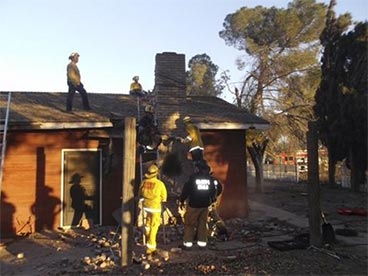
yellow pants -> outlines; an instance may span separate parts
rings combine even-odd
[[[155,213],[147,212],[146,210],[146,218],[145,229],[146,243],[147,249],[146,253],[149,254],[155,251],[156,251],[156,245],[157,247],[156,238],[159,227],[161,223],[161,213],[159,212]]]

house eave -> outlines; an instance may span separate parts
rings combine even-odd
[[[32,122],[34,123],[21,124],[13,125],[9,125],[9,130],[24,130],[29,129],[50,130],[71,129],[85,129],[106,128],[113,127],[113,124],[110,122]]]
[[[203,129],[212,129],[231,130],[242,130],[251,129],[266,130],[269,128],[269,124],[245,123],[240,123],[224,122],[220,123],[216,122],[217,123],[212,122],[210,123],[206,122],[208,123],[200,123],[196,124],[198,128]]]

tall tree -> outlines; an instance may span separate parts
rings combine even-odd
[[[360,23],[355,26],[354,30],[343,36],[340,44],[342,53],[339,57],[341,61],[343,74],[343,85],[339,85],[339,92],[343,95],[342,100],[342,114],[343,135],[346,139],[348,154],[347,156],[351,166],[351,181],[353,191],[360,191],[360,186],[366,184],[367,158],[367,128],[368,124],[367,119],[367,105],[368,87],[367,83],[368,69],[368,62],[367,58],[368,52],[368,21],[364,23]]]
[[[224,87],[221,79],[216,80],[216,76],[218,72],[218,66],[212,62],[210,57],[206,54],[200,54],[202,55],[197,55],[191,58],[188,65],[189,69],[187,72],[186,81],[187,79],[187,95],[217,96],[221,94]]]
[[[239,90],[238,86],[234,92],[238,105],[246,106],[249,112],[262,116],[269,120],[272,126],[277,127],[282,125],[274,119],[284,117],[284,123],[289,123],[289,128],[293,129],[295,125],[300,125],[301,120],[305,126],[312,112],[303,111],[307,117],[301,118],[298,108],[305,110],[307,105],[303,102],[297,104],[292,99],[298,98],[294,94],[296,89],[299,94],[306,90],[301,88],[302,79],[305,75],[314,76],[310,72],[316,70],[316,64],[318,64],[319,36],[322,30],[325,17],[326,6],[313,0],[295,0],[289,3],[287,9],[273,7],[267,8],[260,6],[253,8],[244,7],[232,14],[227,15],[223,24],[224,29],[218,34],[224,39],[226,44],[245,52],[250,59],[246,60],[238,60],[239,69],[250,67]],[[287,103],[280,101],[281,97],[291,100]],[[310,103],[307,108],[313,109]],[[257,148],[263,148],[260,143]]]
[[[352,172],[352,188],[357,191],[360,185],[364,182],[367,165],[367,47],[367,23],[359,23],[352,32],[346,33],[351,24],[351,16],[347,13],[336,18],[334,11],[336,0],[331,0],[328,11],[324,30],[320,37],[324,50],[322,58],[322,79],[316,94],[316,104],[314,108],[317,118],[320,140],[328,148],[329,162],[329,180],[330,184],[335,184],[335,169],[337,161],[348,158],[351,164]]]

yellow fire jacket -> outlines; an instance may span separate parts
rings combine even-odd
[[[81,78],[79,70],[75,62],[72,61],[68,64],[67,69],[67,81],[72,83],[74,86],[78,86],[81,82]]]
[[[142,88],[141,84],[137,82],[132,82],[134,83],[131,83],[130,87],[130,91],[137,90],[141,91],[142,89]]]
[[[160,180],[155,177],[144,179],[140,187],[139,192],[139,196],[144,199],[143,204],[144,209],[149,212],[161,212],[161,203],[167,201],[167,192],[165,184]]]
[[[200,132],[198,128],[193,124],[192,123],[188,123],[187,125],[186,123],[186,130],[188,134],[188,135],[185,139],[186,141],[190,141],[190,149],[189,151],[199,148],[203,150],[204,146],[202,141]]]

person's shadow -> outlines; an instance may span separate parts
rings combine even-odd
[[[83,216],[83,214],[85,215],[86,219],[90,220],[93,216],[93,212],[92,207],[84,202],[87,200],[93,199],[93,197],[87,195],[86,192],[85,188],[81,185],[81,179],[84,177],[77,173],[75,173],[74,175],[73,173],[71,180],[68,182],[72,185],[70,189],[71,202],[71,206],[74,210],[74,214],[73,219],[71,225],[74,226],[78,226]]]
[[[37,231],[45,229],[53,229],[56,215],[60,213],[62,208],[61,207],[61,201],[56,197],[51,195],[53,189],[47,186],[43,186],[37,194],[37,198],[35,203],[31,207],[31,212],[35,215],[36,221],[35,226]]]
[[[1,207],[0,211],[1,211],[0,236],[3,237],[11,237],[15,236],[15,228],[13,224],[13,216],[16,210],[15,206],[7,201],[8,196],[4,193],[6,192],[1,191]]]

